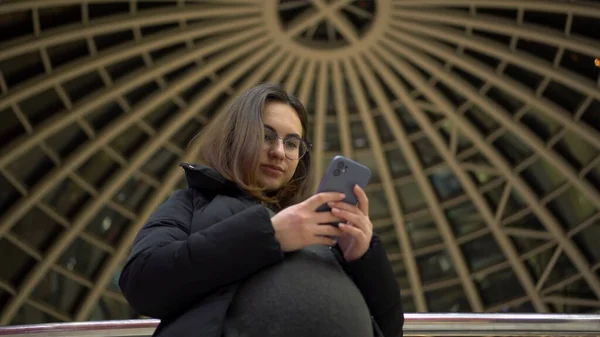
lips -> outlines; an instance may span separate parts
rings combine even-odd
[[[278,166],[272,165],[261,165],[262,169],[271,175],[280,175],[284,172],[282,168]]]

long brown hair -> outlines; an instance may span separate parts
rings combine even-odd
[[[257,173],[259,166],[259,155],[262,150],[264,141],[264,126],[262,118],[266,104],[272,102],[278,102],[286,104],[293,108],[298,114],[302,127],[302,137],[306,138],[308,131],[308,119],[306,110],[302,103],[294,96],[286,92],[281,86],[273,84],[261,84],[244,92],[229,106],[227,111],[216,116],[209,125],[202,130],[197,139],[199,147],[199,162],[215,169],[225,178],[234,182],[242,189],[259,200],[270,204],[277,209],[282,209],[303,200],[309,191],[312,180],[310,165],[310,150],[302,157],[291,180],[280,189],[272,195],[267,195],[265,188],[258,186]]]

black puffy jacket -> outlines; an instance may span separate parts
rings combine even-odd
[[[129,257],[120,276],[119,285],[126,299],[140,314],[162,320],[154,335],[161,337],[199,336],[214,337],[221,336],[226,313],[239,283],[262,268],[280,262],[283,258],[283,253],[275,237],[268,210],[241,190],[232,182],[225,179],[214,169],[202,165],[183,164],[189,188],[185,190],[178,190],[157,209],[136,237]],[[376,334],[388,337],[402,335],[403,313],[400,298],[400,292],[387,257],[378,238],[375,234],[368,252],[359,260],[348,263],[344,262],[338,249],[333,249],[347,274],[353,279],[363,295],[373,317]]]

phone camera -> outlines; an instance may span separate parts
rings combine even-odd
[[[345,163],[343,161],[339,161],[341,162],[338,162],[337,167],[339,169],[343,169],[345,167]]]
[[[335,169],[333,173],[333,175],[337,177],[338,176],[339,176],[341,172],[340,169]]]

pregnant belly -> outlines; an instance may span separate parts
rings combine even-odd
[[[314,246],[288,256],[283,261],[254,275],[241,285],[229,309],[225,327],[225,337],[284,336],[288,337],[299,336],[373,336],[368,309],[360,292],[341,268],[327,247]]]

